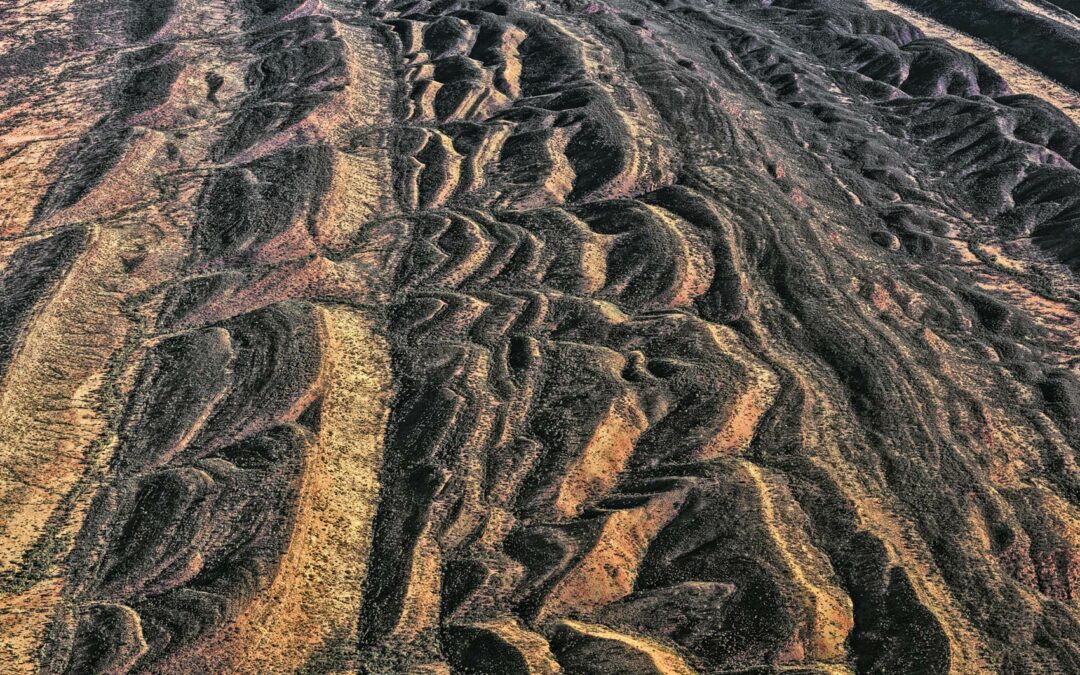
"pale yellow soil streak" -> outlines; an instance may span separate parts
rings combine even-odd
[[[593,232],[585,222],[574,216],[574,221],[577,228],[576,234],[580,233],[580,271],[583,294],[591,294],[600,291],[607,281],[608,270],[607,257],[607,243],[611,238],[607,235],[601,235]],[[603,301],[597,301],[603,309],[614,311],[622,316],[622,320],[628,319],[612,305]]]
[[[773,404],[780,390],[778,378],[768,366],[752,355],[742,344],[734,330],[711,322],[708,326],[716,342],[727,356],[733,359],[745,369],[747,374],[746,382],[738,394],[731,413],[720,432],[699,450],[696,461],[707,461],[723,456],[741,453],[749,447],[761,419]]]
[[[519,195],[516,193],[503,197],[501,208],[530,209],[563,204],[573,189],[576,174],[565,153],[567,146],[577,127],[558,127],[551,130],[545,141],[546,159],[550,160],[551,166],[543,181],[536,190]]]
[[[200,646],[193,660],[213,664],[217,672],[296,672],[314,660],[354,668],[358,620],[379,494],[384,437],[392,394],[389,348],[383,336],[375,330],[373,317],[360,310],[337,305],[323,306],[325,358],[322,379],[325,389],[318,439],[305,456],[291,540],[275,577],[231,625]],[[364,236],[365,223],[392,208],[389,196],[391,170],[388,155],[370,135],[388,123],[379,101],[390,89],[384,54],[367,30],[335,22],[333,26],[345,41],[349,87],[329,105],[322,106],[299,126],[336,147],[331,186],[314,225],[316,241],[325,251],[342,252]],[[361,269],[351,271],[365,278],[379,273],[358,259]],[[360,132],[365,142],[354,144],[354,134]]]
[[[987,273],[976,284],[981,288],[1007,298],[1012,306],[1025,310],[1036,324],[1056,335],[1057,339],[1064,341],[1072,347],[1080,348],[1080,315],[1072,305],[1045,297],[1033,291],[1014,279],[999,274]]]
[[[4,139],[0,139],[0,179],[0,221],[0,237],[13,237],[23,233],[32,220],[35,207],[44,196],[50,183],[48,179],[48,168],[58,157],[68,141],[64,140],[53,140],[41,142],[22,141],[23,148],[15,150],[20,143],[15,143],[10,147],[3,147]]]
[[[334,165],[330,189],[315,227],[318,242],[325,250],[333,252],[343,251],[356,240],[365,224],[374,218],[387,215],[392,207],[386,188],[391,182],[391,170],[386,154],[378,151],[361,149],[350,153],[336,152],[333,157]]]
[[[8,97],[9,107],[0,109],[0,200],[0,237],[19,235],[31,223],[34,209],[56,177],[56,164],[64,160],[75,148],[81,135],[106,114],[108,106],[106,92],[110,79],[106,62],[95,67],[93,54],[48,61],[38,71],[7,76],[2,89]],[[69,2],[52,1],[28,3],[0,20],[0,55],[15,55],[33,41],[33,36],[45,24],[54,24],[56,19],[48,15],[55,11],[68,20]],[[57,32],[57,39],[69,37],[68,26],[61,24],[63,28]],[[36,14],[45,10],[45,16]]]
[[[43,535],[57,543],[44,579],[28,578],[29,589],[0,596],[0,661],[12,672],[32,672],[42,637],[64,594],[62,562],[99,484],[93,473],[103,471],[116,442],[103,414],[112,414],[129,388],[139,349],[107,378],[111,359],[125,341],[139,338],[121,308],[136,294],[173,277],[185,250],[182,238],[200,185],[199,179],[173,184],[168,203],[149,205],[163,197],[157,179],[182,166],[169,149],[186,158],[199,159],[216,133],[214,126],[201,126],[170,147],[164,133],[137,127],[130,147],[100,183],[73,206],[34,222],[34,236],[44,236],[65,224],[89,228],[88,245],[27,326],[0,387],[0,572],[18,572],[26,553]],[[95,56],[86,54],[54,62],[33,77],[48,85],[31,90],[34,95],[0,113],[0,122],[19,120],[0,140],[2,198],[0,236],[26,234],[35,208],[58,169],[54,161],[67,159],[81,134],[103,113],[105,86],[116,81],[115,61],[105,60],[90,69]],[[168,101],[146,117],[145,123],[177,122],[176,104],[194,110],[190,97],[192,76],[190,69]],[[81,479],[85,481],[55,532],[45,524]],[[235,82],[238,67],[212,59],[228,82]],[[27,3],[27,7],[63,9],[65,2]],[[154,310],[148,306],[138,308],[148,322]],[[21,144],[27,145],[15,155],[6,154]],[[61,17],[67,32],[72,16]]]
[[[429,171],[437,171],[441,169],[444,173],[441,184],[433,194],[428,196],[418,195],[426,200],[420,206],[430,208],[437,208],[451,198],[456,190],[461,177],[461,167],[464,158],[457,152],[450,137],[438,129],[431,129],[428,145],[434,143],[441,147],[446,161],[440,166],[426,165],[421,175],[425,175]]]
[[[520,44],[527,38],[527,34],[521,29],[515,26],[507,30],[503,35],[501,49],[505,62],[501,69],[501,74],[508,87],[511,97],[516,98],[520,97],[521,93],[520,79],[522,66],[519,50]]]
[[[438,625],[442,582],[442,567],[443,563],[440,546],[432,530],[432,521],[429,520],[417,539],[410,567],[410,574],[400,617],[392,633],[393,637],[403,643],[407,644],[423,633],[433,629]]]
[[[504,618],[476,624],[472,624],[478,628],[487,630],[496,635],[518,650],[525,662],[528,669],[528,675],[555,675],[564,671],[553,655],[547,642],[540,635],[525,629],[513,618]]]
[[[663,138],[660,131],[663,127],[661,117],[649,99],[632,79],[622,78],[609,49],[593,36],[588,28],[548,16],[548,22],[579,45],[588,79],[606,90],[610,95],[618,116],[627,131],[629,157],[624,172],[596,196],[601,197],[621,197],[669,183],[673,179],[672,158],[665,148],[667,139]],[[655,180],[648,177],[650,171],[656,175]]]
[[[964,616],[933,562],[932,554],[912,523],[901,515],[884,500],[865,494],[854,498],[862,526],[882,540],[892,563],[902,568],[907,572],[921,604],[935,614],[950,643],[950,672],[959,675],[978,672],[993,672],[982,656],[986,648],[978,632]]]
[[[496,248],[497,242],[487,234],[479,224],[469,217],[458,214],[455,229],[461,229],[461,234],[473,244],[468,251],[448,260],[446,265],[440,270],[440,282],[450,287],[456,287],[462,283],[471,276],[481,271],[488,262],[488,258]]]
[[[818,453],[812,460],[825,469],[848,499],[855,504],[861,526],[884,542],[891,563],[901,566],[908,573],[921,603],[937,615],[950,643],[952,673],[961,674],[991,671],[982,656],[984,646],[977,630],[967,621],[937,569],[927,545],[918,534],[914,525],[886,500],[873,494],[861,478],[860,471],[845,458],[837,439],[852,436],[842,413],[836,410],[829,398],[821,394],[820,373],[811,378],[805,373],[808,364],[802,359],[775,348],[769,350],[771,358],[790,372],[805,395],[801,426],[803,447],[816,449]],[[777,345],[781,343],[765,333],[762,338],[762,344]]]
[[[164,171],[178,166],[166,160],[167,137],[163,132],[145,128],[138,128],[122,158],[93,189],[75,204],[49,217],[37,221],[31,230],[36,232],[49,230],[67,224],[98,221],[120,215],[123,211],[133,208],[148,208],[161,199],[161,193],[154,180]]]
[[[507,122],[499,122],[491,124],[479,149],[465,160],[470,172],[470,182],[461,185],[462,192],[478,191],[484,187],[488,170],[497,167],[498,160],[505,142],[511,135],[514,129],[514,125]]]
[[[560,517],[571,518],[576,516],[588,500],[598,494],[602,494],[614,484],[632,453],[637,440],[648,425],[647,418],[632,393],[627,393],[613,401],[575,462],[568,470],[555,502],[555,508]]]
[[[434,102],[437,95],[444,85],[431,78],[418,81],[414,88],[409,102],[410,112],[406,119],[410,121],[423,122],[436,120]],[[418,70],[419,74],[432,69],[421,66]]]
[[[460,508],[441,501],[436,503],[432,515],[432,521],[445,523],[439,539],[439,546],[453,550],[460,546],[487,522],[491,525],[492,512],[484,497],[484,486],[487,467],[483,459],[486,449],[495,446],[495,422],[498,417],[500,402],[488,392],[482,392],[472,403],[476,417],[460,447],[462,456],[466,457],[455,471],[465,485]],[[473,361],[468,368],[468,380],[478,382],[491,381],[491,353],[482,349],[474,349],[469,351]]]
[[[327,359],[325,377],[326,389],[318,441],[305,461],[292,540],[271,586],[252,603],[230,629],[200,648],[201,656],[225,672],[296,672],[315,653],[341,645],[344,650],[357,645],[356,628],[380,485],[378,480],[391,392],[389,352],[385,340],[373,330],[372,320],[356,310],[337,306],[323,308]]]
[[[819,441],[806,446],[827,447],[832,458],[824,460],[832,465],[830,472],[856,505],[862,525],[882,540],[893,564],[903,568],[911,580],[921,603],[935,614],[949,639],[952,663],[950,673],[985,672],[992,669],[985,659],[986,647],[979,631],[967,620],[937,568],[926,542],[904,509],[886,496],[887,492],[873,486],[873,479],[858,479],[859,473],[843,459],[834,441],[825,446]],[[868,324],[874,324],[897,351],[903,363],[917,364],[918,360],[910,352],[909,347],[878,321],[864,304],[856,307]],[[931,393],[927,400],[945,400],[944,383],[940,375],[913,364],[909,372]],[[967,441],[956,438],[945,416],[924,407],[927,414],[926,424],[935,426],[939,434],[951,445],[960,446]],[[1011,446],[1009,451],[1018,456],[1029,443],[1022,440],[1020,432],[1026,428],[1026,422],[1018,421],[997,426],[1006,429],[1009,441],[1022,441]],[[833,433],[843,433],[843,422],[830,401],[822,397],[820,403]],[[1000,293],[1008,288],[1023,297],[1039,297],[1007,277],[1000,285],[991,289]],[[977,390],[982,383],[972,382],[966,372],[954,373],[947,379],[969,390]],[[967,423],[967,427],[977,426],[982,432],[993,428],[994,411],[984,410],[985,419]],[[978,545],[979,533],[969,530],[960,535],[959,544],[968,550]],[[938,343],[934,348],[940,352],[948,350],[943,340],[932,333],[924,336]],[[1053,304],[1046,300],[1047,306],[1039,306],[1039,311],[1052,314]],[[1026,303],[1013,296],[1010,305],[1023,307]],[[982,446],[993,443],[991,439],[983,438],[976,442]],[[996,279],[1005,275],[984,273],[983,277]],[[988,549],[976,555],[983,558],[993,555]],[[1040,453],[1032,447],[1028,454],[1036,458]],[[799,375],[806,387],[813,386]],[[964,523],[956,523],[957,528],[964,528]],[[1000,574],[993,574],[1001,584]],[[809,428],[804,424],[804,437]]]
[[[93,227],[88,246],[31,323],[0,387],[0,571],[15,572],[26,552],[43,532],[48,518],[89,467],[87,449],[103,432],[105,421],[97,407],[96,395],[103,382],[109,358],[121,345],[131,327],[121,313],[122,300],[150,283],[142,274],[153,274],[154,262],[149,260],[139,274],[124,269],[124,259],[137,253],[161,219],[144,212],[138,220],[119,225]],[[63,589],[57,577],[48,577],[19,595],[0,595],[0,634],[5,638],[0,654],[16,671],[32,667],[32,657]],[[92,489],[80,499],[60,535],[74,536],[92,495]],[[111,449],[111,440],[100,448],[104,455]]]
[[[792,512],[798,512],[798,506],[788,491],[775,486],[767,471],[748,461],[742,460],[740,464],[754,482],[760,500],[762,524],[774,542],[789,570],[791,579],[811,597],[810,635],[801,636],[801,644],[790,650],[793,660],[801,661],[806,657],[817,660],[841,662],[847,659],[846,639],[854,624],[852,604],[848,595],[838,586],[827,558],[813,546],[805,529],[792,521]]]
[[[175,13],[156,35],[159,40],[164,41],[198,40],[202,42],[201,47],[205,47],[212,38],[226,36],[236,33],[243,20],[242,5],[224,0],[177,0]]]
[[[954,46],[977,56],[997,71],[1008,83],[1013,92],[1037,96],[1053,104],[1076,123],[1080,124],[1080,93],[1060,84],[1037,71],[1020,63],[1011,57],[982,41],[944,25],[891,0],[866,0],[866,4],[871,8],[890,12],[899,16],[920,29],[929,37],[945,40]]]
[[[1011,0],[1017,5],[1026,11],[1043,17],[1064,25],[1073,30],[1080,31],[1080,19],[1067,11],[1062,9],[1047,7],[1037,2],[1033,2],[1029,0]]]
[[[575,612],[588,612],[620,600],[633,592],[639,568],[650,543],[677,513],[684,496],[681,491],[672,491],[656,497],[640,507],[615,511],[607,516],[596,544],[552,590],[536,620],[541,621]]]
[[[705,294],[712,282],[715,270],[712,258],[708,252],[708,248],[695,227],[680,218],[661,208],[645,204],[645,208],[667,228],[675,242],[677,250],[672,257],[680,263],[677,280],[672,284],[672,289],[667,293],[663,305],[678,308],[689,306],[694,299]]]
[[[574,633],[598,640],[615,642],[634,652],[647,656],[655,670],[653,675],[696,675],[696,671],[689,667],[675,651],[651,639],[623,634],[600,625],[570,620],[562,620],[559,626]]]
[[[1005,245],[999,244],[981,244],[975,243],[971,245],[973,250],[985,256],[990,260],[991,264],[1011,273],[1022,274],[1030,270],[1030,264],[1026,261],[1022,259],[1014,257],[1005,249]]]

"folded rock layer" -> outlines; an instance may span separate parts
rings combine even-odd
[[[860,0],[556,0],[154,0],[52,0],[0,7],[0,200],[0,659],[4,672],[81,673],[888,673],[1080,673],[1080,340],[1080,133],[1074,113],[1022,92],[990,63]],[[969,25],[971,2],[903,4],[988,41],[1066,88],[1070,54],[988,38]],[[1056,0],[1055,41],[1080,40]],[[999,1],[1032,23],[1052,21],[1021,2]]]

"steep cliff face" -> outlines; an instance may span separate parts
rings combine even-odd
[[[971,54],[861,0],[704,2],[447,0],[406,2],[53,0],[0,7],[0,185],[0,635],[4,672],[87,673],[305,672],[424,673],[1080,673],[1080,373],[1080,131],[1076,114],[1030,95],[1053,69],[1037,64],[1021,85],[991,67],[1000,53]],[[948,3],[905,3],[934,15]]]

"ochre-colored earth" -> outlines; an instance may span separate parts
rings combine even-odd
[[[1078,0],[99,0],[8,0],[0,11],[0,673],[298,673],[566,675],[1080,673],[1080,65]]]

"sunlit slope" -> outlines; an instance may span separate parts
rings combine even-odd
[[[1080,672],[1080,489],[1075,458],[1080,436],[1076,271],[1080,269],[1080,138],[1066,88],[904,8],[914,23],[854,0],[711,3],[585,2],[116,2],[21,4],[3,10],[0,262],[0,661],[12,672],[80,673],[877,673]]]

